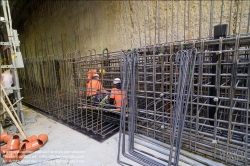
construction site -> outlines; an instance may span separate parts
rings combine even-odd
[[[69,165],[110,166],[119,165],[138,166],[250,166],[250,159],[250,102],[250,0],[140,0],[132,1],[128,0],[106,1],[63,0],[59,1],[47,0],[1,0],[0,15],[1,88],[0,123],[0,166],[37,165]]]

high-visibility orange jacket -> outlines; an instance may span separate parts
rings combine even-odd
[[[126,96],[126,91],[120,89],[114,88],[112,88],[110,96],[110,98],[114,99],[114,103],[118,110],[120,110],[120,108],[123,104],[123,101]]]
[[[87,83],[95,76],[93,75],[97,73],[97,70],[96,69],[92,69],[88,71],[87,76]]]
[[[105,90],[102,85],[101,81],[98,79],[94,79],[90,80],[87,84],[87,88],[86,92],[87,96],[90,96],[102,93],[107,93],[109,92]]]

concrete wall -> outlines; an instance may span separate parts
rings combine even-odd
[[[201,29],[199,28],[200,8],[200,2],[191,0],[189,5],[188,1],[173,1],[173,7],[171,1],[158,1],[158,7],[159,9],[157,13],[156,1],[63,1],[45,2],[40,6],[30,15],[28,20],[19,31],[21,43],[21,49],[24,57],[47,55],[48,54],[58,54],[65,53],[76,50],[80,50],[84,55],[87,49],[96,49],[99,54],[103,47],[107,47],[110,51],[116,51],[133,47],[137,47],[141,45],[145,45],[157,43],[162,43],[180,40],[187,39],[207,38],[209,35],[211,1],[202,1]],[[247,29],[248,17],[250,1],[244,1],[239,4],[238,19],[236,17],[238,1],[233,0],[232,5],[230,31],[230,35],[234,32],[238,33],[240,28],[240,33],[246,33]],[[229,23],[230,17],[230,11],[231,1],[225,0],[221,14],[222,1],[214,1],[213,14],[213,26],[220,23],[220,15],[222,14],[222,23]],[[140,29],[140,38],[138,32]],[[191,10],[188,12],[188,7]],[[240,20],[240,14],[242,17]]]

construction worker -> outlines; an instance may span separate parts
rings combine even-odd
[[[94,100],[95,102],[99,102],[104,98],[106,97],[108,92],[105,90],[104,89],[101,82],[99,78],[99,74],[94,74],[92,79],[87,83],[87,88],[86,93],[88,101],[89,100]]]
[[[97,74],[97,69],[93,69],[89,70],[87,74],[87,78],[86,82],[88,83],[94,76],[94,74]],[[99,72],[104,75],[105,74],[105,70],[104,69],[100,69]]]
[[[11,69],[4,71],[1,76],[2,80],[1,83],[4,89],[5,88],[11,88],[11,87],[13,83],[13,76],[11,70]],[[6,92],[8,95],[13,93],[13,90],[6,90]]]
[[[126,96],[126,91],[122,90],[121,89],[121,80],[119,78],[115,78],[113,81],[113,86],[114,86],[111,90],[110,99],[110,103],[111,105],[115,105],[117,109],[118,110],[120,111],[124,101],[123,101]]]
[[[94,76],[94,74],[97,74],[97,70],[96,69],[93,69],[89,70],[87,74],[87,78],[86,82],[89,83],[90,79],[91,81]]]

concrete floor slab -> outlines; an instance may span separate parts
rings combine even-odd
[[[4,165],[13,166],[28,165],[41,166],[72,165],[76,165],[106,166],[113,166],[120,165],[117,163],[118,141],[118,133],[101,143],[85,135],[53,120],[31,109],[26,107],[24,111],[25,123],[24,127],[28,136],[34,135],[38,135],[43,133],[48,134],[49,138],[48,142],[42,147],[37,151],[25,156],[23,160],[19,162],[15,162],[7,164],[4,163]],[[16,127],[11,126],[5,129],[10,133],[16,133]],[[132,162],[126,158],[122,157],[122,160],[129,163],[133,165],[139,165]],[[139,148],[148,151],[153,151],[139,145],[136,146]],[[190,165],[180,161],[178,165],[185,166]],[[161,154],[156,154],[162,157],[166,157],[165,155]]]

